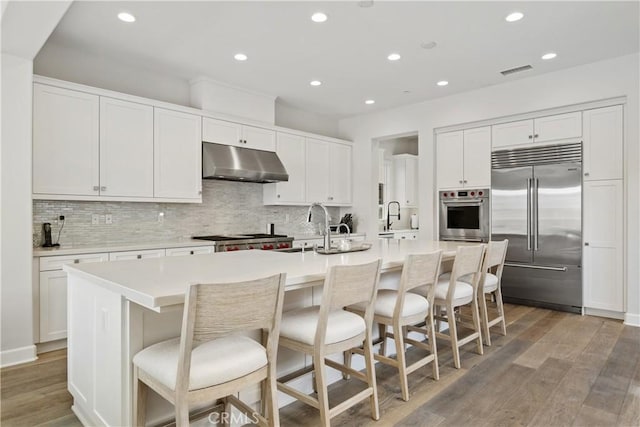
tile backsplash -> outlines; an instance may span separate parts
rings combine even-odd
[[[203,180],[203,204],[127,202],[102,202],[33,200],[33,246],[39,246],[43,243],[42,222],[52,223],[52,241],[56,242],[61,223],[57,220],[60,215],[65,215],[65,223],[60,235],[59,243],[64,246],[71,245],[98,245],[106,243],[141,243],[186,238],[197,235],[248,233],[265,233],[267,223],[275,223],[275,234],[308,234],[317,230],[317,225],[306,223],[307,206],[263,206],[263,184],[208,180]],[[334,224],[340,220],[338,208],[328,208]],[[112,224],[105,224],[105,217],[109,213],[112,217]],[[99,224],[92,225],[92,215],[98,215]],[[323,221],[322,215],[315,215],[319,220]]]

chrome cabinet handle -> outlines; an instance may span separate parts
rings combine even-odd
[[[78,259],[74,259],[73,262],[75,264],[77,264],[81,261]]]
[[[282,196],[279,194],[277,194],[277,198],[280,198]]]
[[[191,255],[194,255],[194,251],[192,249],[190,252]]]
[[[584,245],[585,246],[589,246],[589,242],[585,242]]]
[[[533,139],[533,135],[529,135],[528,137],[529,139]]]
[[[539,134],[534,134],[534,138],[539,138]]]
[[[137,259],[142,259],[142,255],[140,254],[138,254],[137,257]]]
[[[100,187],[98,186],[93,186],[93,191],[99,191]]]
[[[590,176],[589,172],[585,172],[584,175],[584,176],[588,176],[586,177]]]
[[[105,186],[101,186],[100,189],[100,191],[106,191],[107,189],[107,187]]]
[[[462,184],[463,182],[463,180],[460,180],[459,183]]]

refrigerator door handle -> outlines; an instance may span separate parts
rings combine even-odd
[[[508,267],[512,267],[529,269],[542,270],[555,271],[564,272],[568,271],[568,267],[559,267],[543,266],[524,264],[505,263],[504,265]]]
[[[531,201],[532,193],[532,179],[528,177],[527,182],[527,208],[526,212],[527,216],[526,222],[527,230],[527,250],[529,251],[532,249],[531,244],[531,231],[532,211],[531,213],[532,207],[532,199]]]
[[[538,223],[538,198],[539,184],[539,180],[537,177],[533,182],[533,197],[534,201],[533,210],[533,241],[534,251],[538,251],[539,247],[538,242],[539,238],[538,231],[539,230]]]

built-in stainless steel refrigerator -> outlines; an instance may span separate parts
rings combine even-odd
[[[492,240],[510,239],[502,281],[502,293],[505,301],[548,307],[566,311],[580,312],[582,305],[582,283],[581,276],[582,254],[582,185],[581,166],[582,154],[581,143],[497,151],[492,153],[492,188],[491,193],[492,215]]]

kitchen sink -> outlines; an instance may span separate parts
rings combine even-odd
[[[322,247],[318,247],[316,251],[319,254],[326,255],[339,254],[353,252],[364,251],[370,249],[372,245],[369,243],[364,243],[356,245],[352,245],[350,249],[343,250],[336,247],[332,247],[327,251]],[[288,248],[274,250],[277,252],[288,253],[296,253],[303,252],[303,247],[297,247],[295,248]],[[313,248],[309,247],[304,248],[304,252],[313,252]]]

